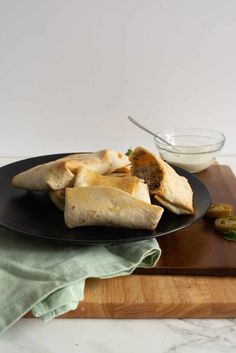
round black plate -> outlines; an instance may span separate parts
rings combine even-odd
[[[102,227],[84,227],[69,229],[65,226],[64,221],[63,213],[55,207],[49,198],[47,192],[37,192],[27,191],[15,188],[11,184],[11,180],[13,176],[21,172],[34,166],[60,158],[67,154],[55,154],[51,155],[41,156],[23,160],[4,166],[0,170],[0,225],[23,234],[36,238],[72,244],[79,244],[83,245],[103,243],[111,243],[137,241],[156,237],[170,233],[181,229],[190,225],[205,214],[211,202],[211,196],[206,186],[194,175],[174,166],[178,174],[185,176],[188,180],[193,190],[194,196],[194,207],[195,211],[194,215],[188,215],[178,216],[165,210],[156,230],[155,231],[145,230],[133,230],[124,228]]]

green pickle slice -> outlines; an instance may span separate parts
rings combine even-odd
[[[233,215],[233,213],[234,209],[232,205],[227,204],[223,203],[215,203],[217,204],[212,204],[209,208],[207,213],[206,216],[211,218],[228,217]]]
[[[215,228],[220,232],[225,233],[231,231],[236,231],[236,216],[231,216],[227,217],[221,217],[216,219],[215,222]]]

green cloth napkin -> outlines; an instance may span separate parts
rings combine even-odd
[[[7,230],[0,228],[0,333],[3,332],[29,311],[32,310],[34,316],[39,317],[44,321],[48,321],[70,310],[74,310],[83,298],[86,278],[107,278],[131,274],[137,267],[149,268],[155,266],[161,254],[159,246],[155,239],[112,245],[68,246],[36,240],[19,235]]]

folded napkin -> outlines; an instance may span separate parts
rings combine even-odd
[[[83,298],[86,278],[107,278],[131,274],[137,267],[149,268],[155,266],[161,254],[161,251],[155,239],[111,245],[68,246],[36,240],[19,235],[0,227],[0,334],[8,328],[29,311],[32,310],[33,315],[47,321],[70,310],[74,310]]]

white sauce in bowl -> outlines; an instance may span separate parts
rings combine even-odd
[[[161,158],[165,160],[168,163],[172,164],[176,166],[184,169],[190,172],[195,173],[202,171],[208,167],[214,162],[217,152],[213,152],[204,154],[185,154],[171,153],[164,151],[159,151]]]

